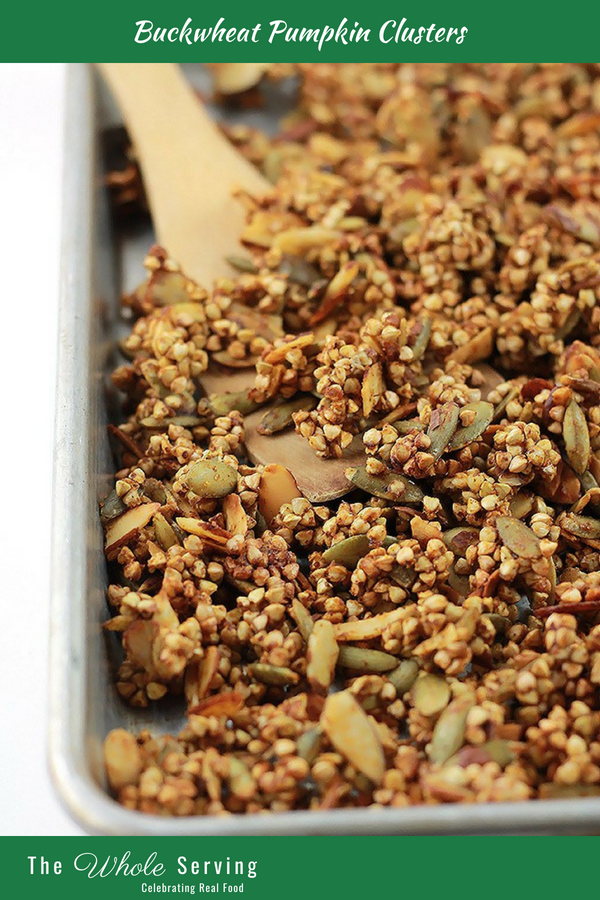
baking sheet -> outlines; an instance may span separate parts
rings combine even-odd
[[[57,790],[70,812],[89,832],[109,834],[188,835],[282,835],[516,833],[589,834],[600,830],[600,797],[501,804],[424,806],[401,809],[362,809],[220,817],[161,818],[123,809],[107,794],[102,765],[102,741],[111,727],[177,729],[182,721],[178,707],[133,710],[120,700],[113,685],[119,642],[100,628],[108,613],[104,596],[107,582],[98,504],[112,486],[113,466],[106,432],[107,412],[106,377],[115,362],[114,347],[119,328],[118,299],[121,290],[134,288],[143,275],[142,261],[153,237],[146,227],[112,232],[106,195],[102,185],[100,142],[102,130],[115,122],[116,112],[88,65],[71,65],[68,80],[66,152],[64,183],[60,340],[58,369],[53,538],[50,707],[50,764]],[[257,124],[264,128],[263,114],[253,113]],[[202,78],[200,67],[193,67],[194,78]],[[278,109],[281,113],[289,103],[289,96]]]

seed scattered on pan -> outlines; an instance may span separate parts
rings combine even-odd
[[[261,663],[250,664],[248,668],[249,674],[256,680],[266,684],[280,686],[293,685],[298,683],[299,679],[299,675],[295,672],[287,667],[277,666]]]
[[[161,513],[157,513],[154,517],[154,527],[157,540],[163,550],[166,551],[172,546],[179,544],[179,540],[173,527]]]
[[[587,469],[590,455],[590,438],[586,418],[580,406],[573,399],[565,410],[563,422],[563,436],[568,459],[573,469],[578,475],[582,475]]]
[[[416,709],[422,714],[426,716],[431,716],[435,715],[445,708],[449,701],[451,692],[447,683],[444,679],[432,674],[427,674],[418,678],[413,685],[411,694],[412,702]]]
[[[305,396],[296,398],[286,403],[279,404],[270,408],[263,416],[257,428],[258,432],[265,435],[270,435],[281,431],[293,425],[292,413],[302,410],[311,410],[315,408],[318,402],[314,396]]]
[[[320,720],[320,724],[337,751],[349,760],[348,761],[377,785],[382,781],[385,770],[385,760],[382,745],[374,726],[367,715],[349,691],[342,691],[328,696]]]
[[[558,523],[563,531],[584,541],[591,540],[597,541],[600,540],[600,520],[589,516],[579,515],[572,513],[566,513],[559,517]]]
[[[432,411],[431,420],[426,433],[430,440],[429,452],[433,455],[434,459],[438,460],[448,446],[457,429],[459,418],[459,405],[453,402],[448,402],[436,408]]]
[[[397,667],[398,662],[397,658],[385,652],[372,649],[347,646],[342,646],[339,651],[338,664],[340,667],[368,674],[388,672]]]
[[[229,392],[217,395],[212,395],[209,399],[209,405],[213,413],[217,417],[225,416],[235,410],[239,411],[243,415],[248,415],[258,409],[262,404],[250,399],[247,391],[242,391],[238,392]]]
[[[172,425],[179,426],[186,428],[194,428],[202,424],[203,420],[199,416],[189,415],[173,416],[168,419],[158,419],[153,416],[143,418],[140,423],[143,427],[151,429],[156,428],[163,430],[168,426]]]
[[[226,260],[232,267],[241,272],[250,273],[254,274],[258,271],[254,263],[251,258],[236,255],[226,256]]]
[[[423,491],[416,485],[403,476],[395,473],[390,473],[383,475],[370,475],[364,466],[355,468],[348,468],[345,473],[347,478],[354,485],[372,495],[380,498],[408,504],[419,503],[423,497]]]
[[[230,465],[219,458],[199,460],[192,463],[183,480],[188,487],[199,497],[216,499],[224,497],[231,493],[237,486],[237,471]]]
[[[103,502],[101,505],[101,520],[105,523],[117,517],[126,511],[128,508],[121,498],[118,495],[115,489],[113,489]]]
[[[494,408],[492,404],[486,401],[479,401],[465,405],[460,412],[462,416],[471,412],[475,414],[473,420],[470,424],[460,427],[456,431],[449,444],[448,449],[451,452],[464,448],[481,437],[492,421],[494,416]]]
[[[367,535],[356,535],[345,539],[335,544],[326,550],[323,554],[323,558],[326,563],[337,563],[343,565],[349,569],[354,569],[359,560],[367,554],[372,547],[371,543]]]
[[[419,665],[416,660],[406,659],[401,661],[397,668],[387,674],[387,677],[395,688],[398,696],[402,697],[405,693],[411,689],[419,673]]]
[[[535,559],[541,556],[540,541],[533,531],[517,518],[500,516],[496,520],[496,527],[503,544],[514,553],[518,556],[527,559]]]
[[[467,716],[474,703],[473,698],[457,698],[447,705],[441,714],[434,728],[431,742],[428,747],[428,756],[432,763],[443,764],[461,748],[464,742]]]

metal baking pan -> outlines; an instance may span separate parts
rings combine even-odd
[[[102,184],[99,139],[110,115],[105,96],[90,66],[74,64],[68,73],[66,154],[64,180],[62,271],[54,489],[50,709],[50,755],[53,780],[66,807],[88,832],[127,835],[212,835],[489,834],[592,833],[600,831],[600,798],[593,798],[501,804],[424,806],[401,809],[366,809],[219,817],[162,818],[125,810],[108,795],[103,772],[101,746],[106,733],[113,727],[178,729],[182,722],[172,714],[130,709],[121,701],[113,687],[115,647],[102,631],[101,622],[108,617],[105,594],[107,580],[97,503],[110,489],[113,468],[106,432],[108,415],[105,380],[110,369],[118,320],[119,290],[132,287],[142,276],[142,260],[153,236],[147,231],[126,234],[112,233],[107,200]]]

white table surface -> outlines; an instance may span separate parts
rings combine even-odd
[[[49,565],[51,489],[56,347],[64,79],[65,67],[60,64],[0,64],[0,250],[2,257],[0,284],[0,380],[3,411],[0,428],[0,458],[3,484],[0,489],[0,601],[2,612],[0,663],[0,835],[74,835],[83,833],[61,806],[53,790],[47,767],[47,686],[49,614]]]

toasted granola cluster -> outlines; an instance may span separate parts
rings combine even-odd
[[[125,807],[162,815],[222,814],[345,807],[484,802],[600,794],[600,68],[597,64],[313,64],[268,67],[253,78],[299,78],[298,107],[274,139],[241,125],[226,129],[230,139],[274,184],[262,197],[242,196],[248,218],[241,239],[247,255],[230,260],[239,273],[210,285],[196,285],[159,246],[147,255],[147,281],[123,301],[134,321],[113,380],[123,397],[121,424],[109,426],[119,463],[114,488],[102,505],[112,618],[105,624],[123,643],[116,690],[133,707],[179,701],[186,722],[178,736],[112,730],[104,749],[109,785]],[[253,463],[251,436],[267,441],[284,431],[321,471],[350,459],[337,498],[304,495],[274,449],[270,465]],[[111,178],[129,205],[138,177],[130,157],[126,180]],[[206,396],[202,378],[222,374],[223,391]],[[261,100],[261,84],[252,81],[240,102]]]

